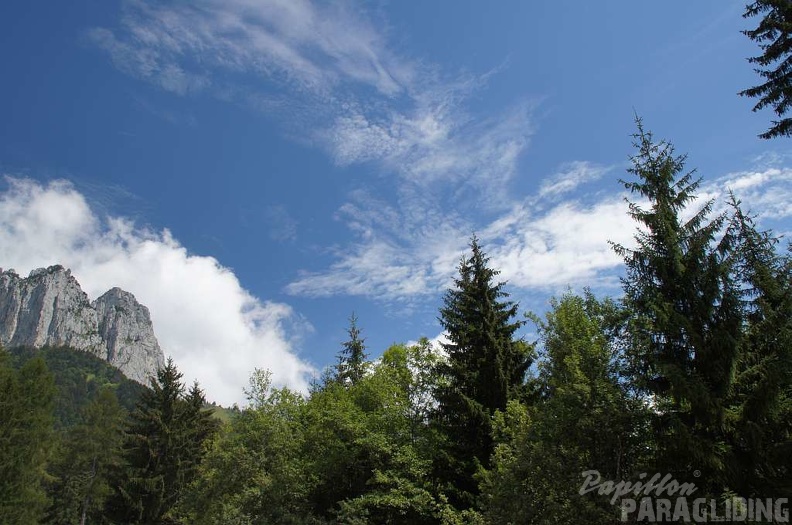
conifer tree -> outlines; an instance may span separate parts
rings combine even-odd
[[[189,395],[185,398],[185,388],[181,381],[182,376],[170,358],[164,367],[158,371],[157,378],[151,380],[150,390],[145,391],[126,428],[123,453],[126,464],[119,474],[117,481],[117,492],[110,502],[108,509],[112,519],[129,524],[161,524],[174,522],[172,511],[179,501],[183,492],[192,480],[203,453],[203,442],[210,437],[209,419],[202,415],[203,395],[195,385]]]
[[[523,323],[514,319],[518,306],[507,299],[509,295],[503,289],[505,283],[494,281],[500,272],[488,266],[489,259],[481,248],[477,238],[473,236],[470,243],[471,255],[462,258],[453,288],[447,291],[440,313],[440,321],[447,334],[449,342],[443,345],[449,357],[438,366],[439,385],[436,396],[439,403],[435,421],[446,441],[443,458],[437,463],[438,475],[447,485],[454,504],[462,508],[471,507],[479,490],[475,476],[480,468],[488,468],[493,449],[492,417],[496,410],[504,410],[509,399],[519,396],[524,384],[524,376],[531,362],[532,349],[522,341],[515,339],[515,333]]]
[[[763,51],[761,55],[749,58],[748,61],[759,66],[755,70],[766,82],[742,91],[740,95],[760,98],[752,110],[758,111],[766,107],[771,107],[780,120],[774,121],[771,128],[758,136],[764,139],[768,139],[781,136],[792,136],[792,118],[784,117],[792,106],[792,0],[756,0],[746,6],[744,17],[748,18],[762,15],[763,17],[755,29],[742,32],[757,43]]]
[[[774,497],[788,496],[792,491],[789,474],[792,470],[792,260],[788,253],[782,256],[777,250],[778,240],[766,232],[758,231],[752,218],[742,212],[733,196],[731,204],[735,212],[734,230],[738,241],[738,269],[746,296],[744,334],[741,343],[741,353],[730,403],[728,427],[732,434],[731,439],[733,480],[730,486],[741,496]]]
[[[353,313],[349,319],[350,325],[347,332],[350,339],[342,343],[343,348],[338,357],[335,379],[343,384],[355,384],[362,378],[365,373],[367,355],[365,345],[365,339],[360,337],[361,332],[357,325],[358,318]]]
[[[733,279],[733,234],[725,230],[726,214],[709,219],[713,202],[707,202],[687,220],[682,219],[685,208],[695,200],[699,181],[693,178],[694,172],[684,172],[685,156],[674,156],[673,146],[664,141],[655,143],[650,132],[645,131],[640,120],[636,118],[638,130],[635,135],[637,152],[631,159],[633,166],[629,171],[637,180],[623,182],[626,188],[648,202],[646,209],[638,202],[629,202],[629,213],[640,227],[635,236],[637,246],[633,251],[617,244],[614,249],[625,259],[626,276],[623,280],[626,305],[634,312],[630,329],[631,349],[639,384],[652,398],[655,415],[655,430],[658,449],[657,471],[671,474],[679,480],[690,479],[695,469],[703,474],[696,484],[719,495],[726,478],[726,458],[724,429],[725,407],[738,357],[742,322],[740,292]]]

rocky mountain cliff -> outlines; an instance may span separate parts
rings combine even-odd
[[[70,271],[57,265],[32,271],[27,278],[22,278],[12,270],[0,271],[0,344],[7,347],[24,346],[36,347],[49,346],[67,346],[94,354],[120,369],[126,376],[147,385],[148,377],[164,364],[164,356],[155,336],[148,309],[137,302],[133,295],[118,288],[113,288],[91,303]]]

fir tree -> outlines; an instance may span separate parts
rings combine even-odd
[[[336,369],[335,379],[343,384],[355,384],[362,378],[365,373],[367,356],[365,345],[365,339],[360,337],[361,332],[357,325],[358,318],[353,313],[349,319],[350,325],[347,332],[350,339],[342,343],[343,348],[338,357],[338,362]]]
[[[739,494],[745,497],[784,497],[792,493],[792,483],[789,478],[792,467],[792,261],[788,254],[782,256],[776,251],[778,240],[766,232],[758,231],[752,218],[742,212],[733,196],[731,204],[735,212],[734,230],[738,241],[737,270],[742,279],[745,296],[745,325],[735,383],[731,398],[728,425],[731,432],[731,448],[734,456],[732,466],[733,478],[731,486]]]
[[[764,53],[759,56],[749,58],[748,61],[761,67],[754,69],[766,82],[742,91],[740,95],[760,98],[752,110],[757,111],[769,106],[781,120],[773,121],[773,126],[759,137],[766,139],[781,136],[792,136],[792,118],[783,118],[792,106],[792,0],[757,0],[747,6],[743,16],[747,18],[762,15],[763,17],[755,29],[742,32],[758,44]]]
[[[435,420],[446,442],[443,458],[438,463],[439,475],[447,484],[454,503],[461,508],[471,507],[478,492],[478,484],[475,477],[480,468],[488,468],[493,449],[492,417],[496,410],[504,410],[509,399],[519,396],[524,384],[524,376],[531,362],[531,349],[523,341],[515,339],[515,333],[523,323],[514,319],[517,312],[517,304],[507,300],[508,295],[503,289],[504,283],[494,281],[500,272],[488,266],[489,259],[480,247],[478,240],[474,235],[470,243],[471,255],[462,259],[459,266],[459,275],[454,281],[454,287],[446,292],[439,319],[447,334],[449,342],[443,345],[449,357],[438,367],[439,385],[436,395],[439,404]]]
[[[638,180],[623,183],[627,189],[648,201],[647,209],[637,202],[629,202],[629,214],[641,226],[635,237],[637,246],[633,251],[617,245],[615,250],[624,257],[627,272],[623,281],[626,305],[634,312],[629,331],[633,361],[640,385],[652,398],[656,415],[655,428],[658,450],[657,471],[670,473],[680,480],[689,479],[695,469],[705,475],[696,481],[699,487],[712,490],[719,495],[726,477],[726,458],[724,428],[725,402],[730,390],[738,357],[742,316],[739,288],[733,281],[733,235],[724,230],[727,217],[723,214],[709,220],[713,202],[707,202],[687,220],[682,219],[683,212],[696,197],[699,180],[693,178],[694,172],[684,172],[685,156],[674,156],[673,146],[663,141],[656,144],[637,118],[638,132],[634,135],[637,154],[631,158],[633,165],[629,171]]]
[[[158,371],[157,378],[151,380],[151,389],[144,393],[127,426],[123,452],[126,464],[119,474],[117,482],[117,492],[109,505],[109,515],[115,520],[131,524],[161,524],[174,522],[173,511],[187,486],[192,480],[203,453],[203,443],[212,433],[205,426],[209,420],[202,415],[203,395],[195,385],[187,397],[181,380],[182,376],[170,358],[164,367]]]

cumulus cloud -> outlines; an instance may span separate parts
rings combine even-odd
[[[226,404],[243,401],[242,389],[254,367],[271,369],[276,383],[305,391],[313,368],[295,353],[295,341],[311,326],[285,304],[260,300],[244,289],[233,272],[211,257],[191,254],[167,230],[155,231],[139,227],[123,217],[100,217],[91,207],[85,197],[66,181],[56,181],[44,184],[27,179],[6,178],[8,188],[0,196],[0,265],[24,274],[35,268],[59,263],[69,268],[92,299],[115,285],[127,290],[150,309],[155,332],[164,351],[175,359],[186,380],[198,379],[211,400]]]

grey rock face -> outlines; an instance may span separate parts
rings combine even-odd
[[[27,278],[22,278],[12,270],[0,271],[0,343],[5,346],[67,346],[94,354],[110,362],[130,378],[147,385],[148,379],[164,362],[164,357],[154,334],[148,310],[137,302],[133,295],[114,287],[91,304],[87,296],[69,270],[58,265],[32,271]]]
[[[144,384],[148,384],[148,377],[164,364],[163,353],[155,336],[148,309],[137,302],[134,295],[119,288],[112,288],[91,304],[97,313],[99,321],[98,325],[99,333],[107,349],[106,360],[123,371],[127,376]]]

